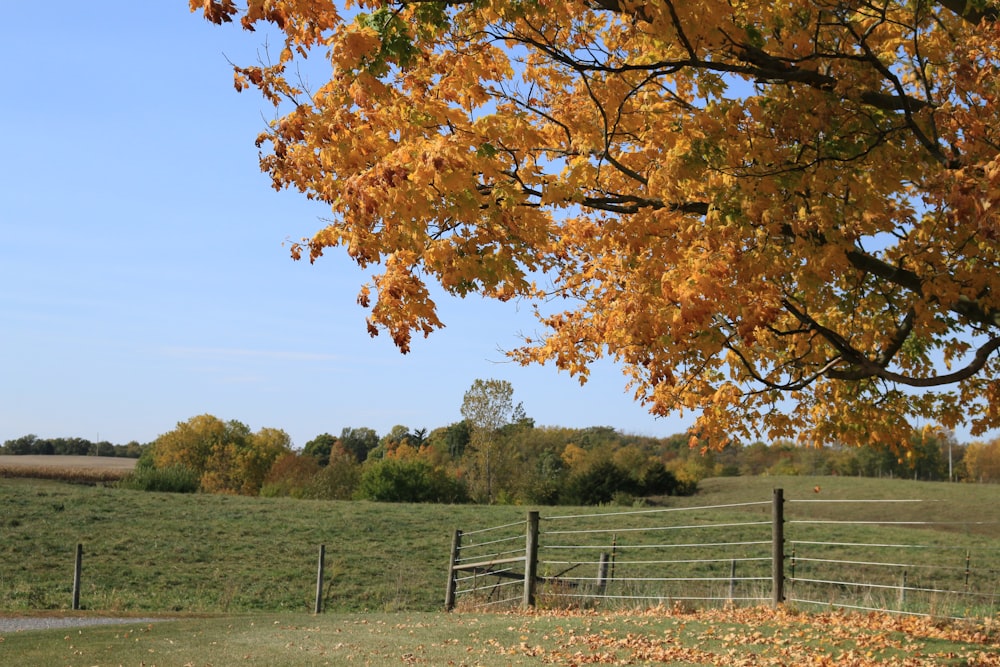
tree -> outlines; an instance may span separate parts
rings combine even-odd
[[[303,449],[303,453],[316,459],[320,466],[326,466],[330,460],[331,450],[337,441],[335,437],[327,433],[323,433],[306,443]]]
[[[276,460],[290,451],[290,437],[282,429],[264,428],[253,434],[248,426],[236,420],[225,422],[211,415],[205,414],[194,417],[185,422],[178,423],[175,429],[158,437],[150,449],[150,457],[156,469],[165,470],[175,466],[181,466],[199,477],[202,489],[209,492],[235,493],[256,496],[268,472]]]
[[[209,459],[215,449],[237,436],[243,429],[235,429],[213,415],[205,414],[190,418],[185,422],[179,422],[175,429],[159,436],[154,442],[151,448],[151,457],[156,468],[164,469],[174,465],[181,465],[201,476],[207,468]]]
[[[300,455],[293,453],[286,453],[275,461],[264,480],[259,494],[266,497],[289,497],[301,498],[305,496],[306,490],[322,468],[317,458],[313,455],[304,453]]]
[[[290,250],[313,261],[338,245],[362,267],[381,267],[359,294],[371,335],[387,332],[404,353],[413,337],[442,327],[426,281],[454,295],[529,300],[539,305],[542,333],[510,353],[520,363],[551,362],[585,381],[590,363],[606,355],[621,364],[635,397],[656,414],[700,409],[695,436],[716,447],[735,437],[885,445],[908,441],[912,420],[934,421],[949,429],[966,422],[974,436],[1000,425],[1000,29],[997,0],[735,3],[718,0],[476,1],[362,0],[350,10],[311,0],[253,0],[242,10],[231,0],[190,0],[215,24],[238,20],[248,31],[269,23],[283,34],[284,46],[269,63],[235,66],[236,88],[256,87],[276,108],[276,118],[256,140],[275,188],[294,188],[331,206],[331,223]],[[324,83],[309,91],[299,82],[318,76]]]
[[[332,450],[329,462],[310,482],[304,491],[304,496],[309,498],[329,500],[348,500],[352,498],[358,486],[362,467],[352,452],[348,451],[338,444]]]
[[[376,448],[379,444],[379,438],[377,434],[373,429],[365,427],[356,428],[346,427],[342,430],[339,441],[344,450],[351,453],[355,458],[357,462],[364,462],[367,458],[370,452]]]
[[[499,445],[502,438],[502,429],[512,423],[516,413],[523,420],[528,418],[523,416],[523,408],[519,405],[515,407],[513,400],[513,387],[508,381],[492,379],[488,380],[477,379],[463,397],[461,413],[470,428],[470,447],[473,451],[473,470],[478,488],[474,490],[488,503],[495,502],[494,485],[500,468],[504,467],[500,459]]]
[[[471,430],[467,421],[463,419],[462,421],[456,422],[446,427],[443,437],[448,453],[453,459],[457,459],[461,457],[465,451],[471,439]]]
[[[238,460],[240,480],[240,485],[236,490],[240,493],[248,495],[255,495],[259,492],[264,480],[276,460],[291,452],[291,437],[284,430],[268,427],[263,427],[251,436],[249,446],[241,452]]]
[[[987,443],[977,442],[969,445],[965,455],[965,466],[968,479],[977,482],[1000,482],[1000,437]]]
[[[35,446],[39,439],[35,434],[28,434],[15,439],[5,441],[3,448],[5,454],[14,455],[26,455],[34,452]]]

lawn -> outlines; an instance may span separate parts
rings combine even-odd
[[[1000,646],[995,626],[936,623],[925,619],[833,613],[809,615],[763,609],[699,611],[655,609],[638,612],[555,612],[478,614],[415,612],[311,615],[299,613],[248,615],[128,623],[124,625],[14,633],[0,639],[0,665],[82,667],[129,664],[162,667],[174,666],[241,665],[265,667],[339,665],[395,666],[403,664],[480,666],[613,664],[618,665],[846,665],[856,667],[875,665],[1000,665]]]

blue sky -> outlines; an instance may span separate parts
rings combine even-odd
[[[62,2],[40,7],[32,3],[7,3],[0,29],[5,68],[0,116],[6,134],[0,166],[0,442],[26,434],[146,442],[201,413],[287,430],[298,447],[319,433],[366,425],[383,435],[395,425],[433,429],[459,420],[462,396],[477,377],[511,381],[516,398],[537,424],[577,427],[606,424],[631,433],[664,436],[683,431],[694,418],[655,419],[632,400],[616,367],[600,365],[586,387],[552,367],[523,368],[507,362],[499,350],[517,345],[519,333],[536,329],[527,306],[444,298],[438,301],[447,328],[414,344],[410,355],[400,355],[387,337],[369,338],[355,296],[368,274],[333,252],[315,265],[290,260],[285,240],[308,236],[321,226],[325,210],[294,193],[276,193],[258,167],[254,139],[271,111],[256,93],[236,94],[228,61],[253,62],[264,38],[230,26],[219,28],[188,12],[186,0]]]

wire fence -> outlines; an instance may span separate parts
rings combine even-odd
[[[789,518],[787,533],[793,536],[788,542],[787,601],[807,606],[832,607],[950,618],[986,617],[996,615],[1000,609],[1000,551],[995,536],[1000,530],[1000,521],[940,519],[934,515],[947,508],[918,499],[906,501],[825,501],[859,505],[864,503],[887,507],[892,503],[908,503],[921,518],[898,518],[887,512],[885,518]],[[886,535],[909,537],[905,540],[885,540]],[[855,539],[837,539],[836,535],[849,535]],[[804,504],[824,501],[796,501]]]
[[[957,618],[994,616],[1000,608],[1000,521],[950,520],[933,516],[932,507],[920,500],[787,500],[779,488],[771,501],[559,515],[540,518],[537,512],[529,512],[527,520],[475,531],[455,531],[445,607],[476,608],[536,604],[558,607],[609,605],[675,605],[712,606],[792,603],[806,607],[828,607]]]
[[[456,531],[453,541],[446,605],[450,610],[458,598],[475,600],[475,607],[489,607],[507,605],[523,601],[525,550],[525,530],[528,520],[466,532]]]
[[[590,605],[602,600],[652,605],[684,602],[703,603],[721,600],[759,603],[770,599],[771,559],[771,519],[746,514],[745,509],[768,507],[770,502],[745,503],[685,508],[661,508],[623,512],[565,515],[546,518],[539,536],[539,598],[545,603],[558,606]]]

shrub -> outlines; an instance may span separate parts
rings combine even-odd
[[[159,492],[190,493],[198,491],[200,487],[200,479],[197,473],[182,465],[173,465],[161,469],[145,465],[136,467],[134,471],[119,481],[116,486],[124,489]]]
[[[638,485],[639,495],[645,496],[660,495],[677,495],[679,484],[677,478],[660,462],[651,462],[639,472]]]
[[[293,453],[289,453],[276,460],[265,478],[260,491],[260,495],[266,497],[285,497],[304,498],[311,482],[320,470],[320,464],[315,457],[308,455],[299,456]]]
[[[595,464],[582,472],[572,475],[567,481],[560,498],[562,504],[581,505],[593,505],[606,504],[612,501],[616,494],[622,494],[634,495],[638,490],[638,484],[629,474],[610,461],[604,461]]]
[[[387,458],[367,465],[362,473],[356,495],[360,499],[388,502],[420,502],[453,503],[467,502],[468,496],[463,484],[446,473],[421,460]]]
[[[348,500],[353,497],[357,488],[361,473],[361,465],[355,460],[354,455],[334,447],[327,465],[323,467],[313,476],[303,492],[304,498],[331,500]]]

